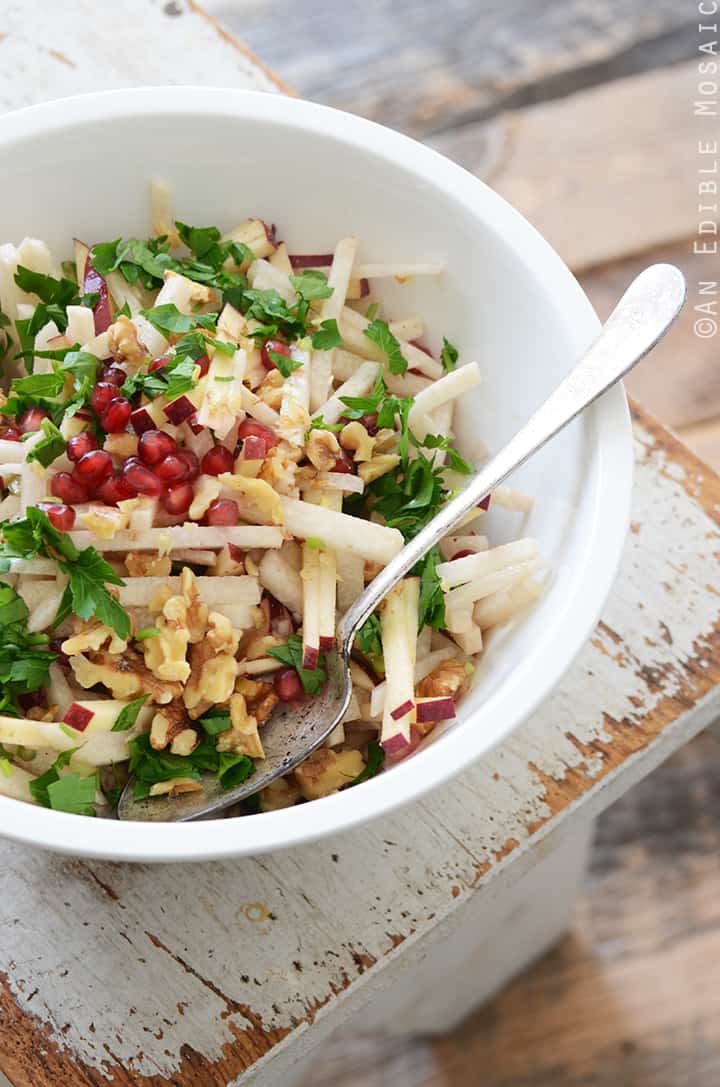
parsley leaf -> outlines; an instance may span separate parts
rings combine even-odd
[[[59,771],[67,767],[73,755],[80,748],[76,747],[60,753],[51,767],[43,774],[30,781],[28,786],[31,794],[40,805],[47,807],[51,806],[47,788],[61,779]]]
[[[9,563],[1,561],[11,557],[31,558],[39,554],[54,559],[69,579],[54,621],[55,626],[73,612],[86,620],[95,615],[102,622],[112,627],[122,639],[130,636],[130,618],[106,587],[106,583],[122,586],[124,582],[92,546],[78,552],[69,535],[54,528],[44,512],[34,507],[29,507],[25,519],[0,525],[4,539],[0,547],[0,570],[9,568]]]
[[[64,375],[57,373],[33,374],[26,377],[15,378],[11,383],[10,393],[22,396],[37,397],[53,397],[59,395],[64,386]]]
[[[77,283],[69,279],[57,279],[52,276],[36,272],[19,264],[14,276],[14,280],[18,287],[25,292],[37,295],[41,302],[65,307],[76,299],[77,293]]]
[[[130,742],[130,773],[135,775],[134,795],[137,800],[148,797],[153,784],[179,778],[199,780],[202,772],[212,773],[219,779],[223,788],[232,788],[248,778],[254,771],[254,762],[249,756],[230,753],[221,753],[216,750],[212,736],[206,734],[192,753],[187,756],[175,755],[168,751],[157,751],[151,747],[148,734],[142,734]]]
[[[458,349],[445,337],[443,337],[443,346],[441,352],[441,361],[444,368],[448,372],[455,369],[459,356]]]
[[[201,259],[211,252],[220,240],[220,232],[217,228],[212,226],[203,228],[193,227],[176,220],[175,224],[179,237],[187,246],[196,258]]]
[[[357,785],[375,776],[383,766],[385,758],[385,753],[380,743],[376,741],[371,741],[368,743],[367,756],[367,761],[365,769],[350,783],[353,785]]]
[[[472,474],[473,470],[472,466],[463,458],[453,444],[453,440],[449,436],[429,434],[419,443],[413,438],[413,443],[419,448],[438,449],[445,450],[448,454],[448,466],[452,469],[463,474]]]
[[[375,318],[364,331],[364,335],[378,346],[386,354],[390,372],[394,374],[403,374],[407,369],[407,362],[402,354],[400,343],[390,330],[389,325],[381,320]]]
[[[200,724],[207,735],[213,736],[229,730],[232,726],[229,712],[216,709],[208,712],[198,719],[197,723]]]
[[[436,546],[417,564],[414,573],[419,574],[421,579],[420,586],[418,632],[426,625],[437,630],[445,628],[445,600],[440,579],[437,573],[437,565],[444,560],[439,550]]]
[[[30,634],[26,628],[29,612],[25,603],[13,587],[0,583],[0,713],[15,716],[21,714],[17,697],[37,690],[48,682],[48,666],[57,658],[57,654],[46,649],[47,636],[39,634]]]
[[[330,431],[334,433],[340,432],[344,427],[345,423],[338,423],[334,424],[326,423],[321,415],[311,419],[310,425],[308,428],[306,436],[313,430],[322,429]]]
[[[336,319],[328,319],[321,322],[319,327],[312,335],[312,343],[314,349],[321,350],[331,350],[342,343],[342,337],[339,331]]]
[[[166,333],[188,333],[200,326],[207,329],[213,329],[217,321],[217,314],[196,314],[188,315],[181,313],[173,303],[167,303],[141,312],[144,317],[159,330]]]
[[[322,271],[309,269],[298,275],[289,275],[290,282],[297,293],[303,300],[307,302],[329,298],[334,290],[328,286],[327,276]]]
[[[50,419],[44,419],[41,424],[44,437],[32,448],[27,457],[28,462],[36,460],[46,468],[65,451],[66,442],[60,431]]]
[[[284,378],[288,378],[293,372],[302,367],[302,363],[273,350],[268,348],[268,356]]]
[[[61,777],[57,781],[48,785],[47,790],[49,805],[53,810],[82,815],[95,815],[94,802],[98,786],[97,773],[89,777],[82,777],[77,773],[71,773]]]
[[[303,653],[303,643],[300,635],[294,634],[289,636],[285,645],[268,649],[267,655],[295,669],[300,677],[304,690],[307,694],[314,695],[320,693],[327,679],[324,656],[320,653],[316,667],[313,671],[302,667]]]
[[[383,654],[383,650],[381,634],[381,624],[379,616],[373,612],[358,630],[356,635],[355,643],[360,652],[367,656],[382,658]]]
[[[127,731],[134,727],[140,710],[150,696],[146,694],[139,697],[128,703],[120,712],[111,730],[113,732]]]
[[[349,409],[343,412],[344,417],[351,420],[359,419],[364,415],[376,412],[386,394],[386,389],[381,370],[379,371],[371,391],[366,397],[341,397],[341,402]]]

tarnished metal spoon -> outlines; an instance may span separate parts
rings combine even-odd
[[[220,811],[247,798],[296,766],[326,740],[345,714],[351,695],[350,652],[356,631],[401,578],[500,483],[625,374],[658,343],[684,305],[685,281],[678,268],[659,263],[645,270],[634,280],[586,353],[523,427],[377,576],[339,622],[336,651],[327,654],[328,681],[322,694],[297,707],[281,704],[263,727],[262,740],[266,758],[257,762],[254,776],[235,788],[226,791],[214,777],[204,776],[201,791],[170,798],[134,799],[132,780],[124,790],[118,808],[119,819],[172,822],[189,820]]]

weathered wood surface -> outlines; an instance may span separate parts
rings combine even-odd
[[[189,0],[125,0],[121,3],[98,6],[93,0],[71,0],[49,5],[43,0],[5,0],[0,9],[0,113],[49,99],[101,89],[162,84],[241,86],[261,90],[278,90],[278,83],[220,26],[214,23]]]
[[[0,905],[0,1064],[18,1087],[85,1087],[109,1083],[126,1087],[226,1087],[253,1067],[263,1083],[262,1055],[290,1069],[313,1021],[319,1038],[394,975],[434,927],[513,866],[516,871],[580,803],[586,818],[599,811],[715,715],[718,699],[717,571],[719,488],[718,480],[659,428],[640,423],[635,517],[620,585],[601,626],[564,684],[541,712],[489,761],[427,803],[353,836],[267,860],[169,870],[67,862],[7,845],[0,847],[4,875]],[[423,49],[410,45],[396,66],[409,88],[419,68],[437,79],[432,88],[397,96],[414,132],[443,128],[445,116],[475,122],[502,106],[556,96],[564,87],[648,67],[648,53],[680,60],[691,49],[685,14],[669,1],[645,10],[633,2],[536,4],[538,55],[503,33],[497,5],[458,2],[451,13],[467,11],[484,30],[474,51],[467,33],[452,46],[480,72],[468,93],[434,69]],[[8,4],[0,15],[0,106],[98,87],[164,81],[273,86],[184,0],[149,3],[135,0],[103,9],[82,0],[53,9],[36,1]],[[400,18],[407,34],[423,31],[420,4],[320,5],[291,10],[282,3],[237,5],[236,29],[258,46],[252,20],[273,15],[271,36],[313,78],[337,65],[350,95],[358,85],[379,86],[378,111],[388,110],[389,92],[368,70],[387,44],[371,32],[375,13]],[[487,1044],[478,1053],[500,1083],[506,1060],[518,1084],[536,1084],[532,1061],[524,1071],[507,1032],[493,1065]],[[479,1064],[459,1065],[452,1048],[440,1048],[449,1081],[465,1082]],[[413,1073],[426,1051],[417,1048],[397,1070],[404,1087],[426,1082]],[[567,1015],[582,998],[594,1013],[594,985],[581,977],[568,996]],[[429,50],[453,42],[434,9]],[[537,1019],[513,990],[512,1021],[534,1023]],[[325,68],[303,43],[300,20],[315,28],[313,49],[324,52]],[[365,40],[365,70],[354,84],[347,68]],[[78,34],[78,22],[100,18],[104,33]],[[539,1038],[557,1039],[563,1016],[557,1012]],[[307,94],[316,94],[287,63],[282,72]],[[534,995],[558,995],[551,976],[534,987]],[[642,974],[633,976],[635,1007],[643,1006]],[[354,29],[331,39],[341,13]],[[673,1027],[669,1000],[656,1035]],[[602,1035],[596,1055],[607,1058],[611,1034]],[[517,4],[511,18],[529,16],[527,4]],[[610,1024],[613,1008],[602,1003],[601,1014]],[[683,1075],[651,1087],[676,1087]],[[629,883],[619,889],[630,898],[637,892]],[[550,35],[562,45],[542,50]],[[351,1084],[343,1069],[334,1081]],[[390,1052],[374,1041],[373,1053]]]
[[[720,761],[716,743],[707,736],[697,738],[607,811],[599,820],[590,878],[567,939],[550,955],[444,1040],[360,1038],[345,1029],[328,1047],[307,1081],[316,1087],[455,1087],[481,1083],[487,1087],[699,1087],[715,1087],[720,1081],[720,1047],[718,1043],[720,935],[720,825]]]
[[[441,7],[419,0],[345,0],[331,4],[324,0],[210,0],[209,8],[303,96],[360,113],[423,138],[492,115],[650,68],[690,58],[696,47],[695,12],[674,0],[656,0],[651,5],[632,0],[521,0],[500,4],[495,0],[452,0]]]
[[[689,168],[700,139],[711,141],[718,133],[717,118],[692,115],[693,87],[697,82],[697,63],[693,62],[657,72],[651,72],[577,93],[569,99],[548,102],[443,134],[430,140],[434,147],[485,179],[537,227],[573,269],[579,270],[668,242],[680,241],[693,235],[698,221],[696,183]]]
[[[720,633],[717,624],[720,481],[659,427],[643,418],[636,423],[637,469],[633,522],[618,586],[594,637],[557,691],[534,717],[491,757],[427,801],[364,830],[273,858],[166,869],[64,861],[9,844],[0,846],[4,888],[0,910],[0,961],[3,972],[0,1020],[0,1065],[18,1087],[114,1083],[123,1087],[218,1087],[233,1083],[265,1055],[291,1061],[290,1040],[302,1049],[305,1027],[317,1019],[313,1039],[318,1040],[402,966],[404,954],[506,867],[511,857],[531,859],[539,841],[581,802],[588,819],[712,719],[720,707]]]

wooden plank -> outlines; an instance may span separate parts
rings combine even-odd
[[[0,14],[0,113],[48,99],[102,89],[143,85],[151,83],[240,86],[261,90],[277,90],[278,86],[259,62],[189,0],[123,0],[122,4],[103,5],[102,25],[98,25],[98,7],[92,0],[75,0],[62,6],[52,16],[43,0],[7,0]]]
[[[720,953],[720,832],[711,802],[720,789],[720,763],[712,739],[703,735],[680,751],[651,777],[620,800],[600,819],[588,888],[580,900],[571,934],[558,948],[453,1034],[438,1042],[416,1039],[366,1039],[344,1030],[312,1067],[312,1087],[396,1087],[456,1087],[477,1082],[477,1069],[482,1069],[482,1083],[498,1087],[612,1087],[622,1084],[634,1087],[712,1087],[720,1081],[720,995],[714,966]]]
[[[716,470],[720,469],[720,419],[716,419],[697,425],[682,428],[681,434],[683,442],[702,460]]]
[[[697,303],[708,301],[710,296],[700,298],[697,285],[714,274],[706,256],[694,254],[691,238],[672,246],[666,246],[595,268],[580,276],[580,280],[602,320],[606,319],[629,283],[647,265],[654,262],[667,262],[677,265],[685,274],[688,284],[688,303],[670,333],[651,355],[634,369],[627,380],[628,389],[647,409],[670,426],[680,429],[684,439],[705,460],[700,447],[693,446],[684,428],[720,416],[720,385],[717,372],[720,335],[705,339],[696,334],[694,324],[699,315],[693,308]],[[720,307],[720,286],[716,304]]]
[[[423,138],[451,127],[483,119],[503,109],[519,107],[650,68],[690,58],[698,46],[694,22],[675,0],[657,0],[651,5],[638,4],[635,0],[557,0],[550,6],[542,0],[519,0],[499,6],[494,0],[454,0],[441,10],[423,0],[347,0],[343,3],[309,0],[300,5],[288,0],[258,3],[253,0],[211,0],[210,10],[245,41],[305,97],[360,113]]]
[[[408,966],[443,920],[491,883],[533,864],[542,840],[581,804],[588,819],[709,721],[720,708],[720,633],[717,618],[720,480],[661,428],[638,415],[634,520],[617,589],[594,636],[554,695],[503,747],[434,797],[361,831],[270,858],[179,868],[121,866],[61,860],[7,843],[0,845],[3,883],[0,918],[0,1063],[17,1087],[116,1085],[131,1087],[224,1087],[246,1080],[250,1069],[262,1060],[264,1083],[277,1082],[316,1043]]]
[[[544,104],[502,116],[489,124],[471,125],[430,140],[434,147],[484,178],[531,221],[576,271],[692,236],[698,224],[696,180],[689,166],[699,141],[717,138],[717,118],[694,116],[692,104],[698,69],[694,62],[630,78],[576,94],[568,99]]]

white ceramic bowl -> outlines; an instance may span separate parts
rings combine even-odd
[[[436,349],[443,333],[460,346],[463,360],[477,359],[487,380],[461,404],[460,444],[482,436],[493,450],[509,437],[565,373],[598,331],[597,317],[572,274],[541,236],[494,192],[459,167],[418,143],[357,117],[286,97],[217,89],[152,88],[94,94],[37,106],[0,118],[0,155],[3,165],[0,240],[18,242],[26,233],[47,240],[56,255],[68,256],[73,235],[89,243],[148,230],[148,178],[163,177],[175,186],[177,215],[186,222],[228,228],[250,214],[275,222],[293,251],[327,251],[346,233],[360,236],[364,260],[443,260],[448,270],[439,283],[427,281],[387,289],[390,312],[425,316]],[[166,825],[122,823],[63,814],[0,797],[0,834],[69,854],[124,860],[194,860],[263,853],[343,830],[414,800],[455,775],[510,735],[556,684],[591,631],[612,584],[628,525],[632,470],[630,425],[624,393],[618,386],[517,474],[516,484],[536,496],[536,507],[526,522],[504,510],[490,511],[490,531],[496,543],[523,532],[538,537],[553,572],[550,590],[526,619],[490,640],[475,688],[463,703],[459,720],[427,749],[362,786],[297,808],[233,820]]]

